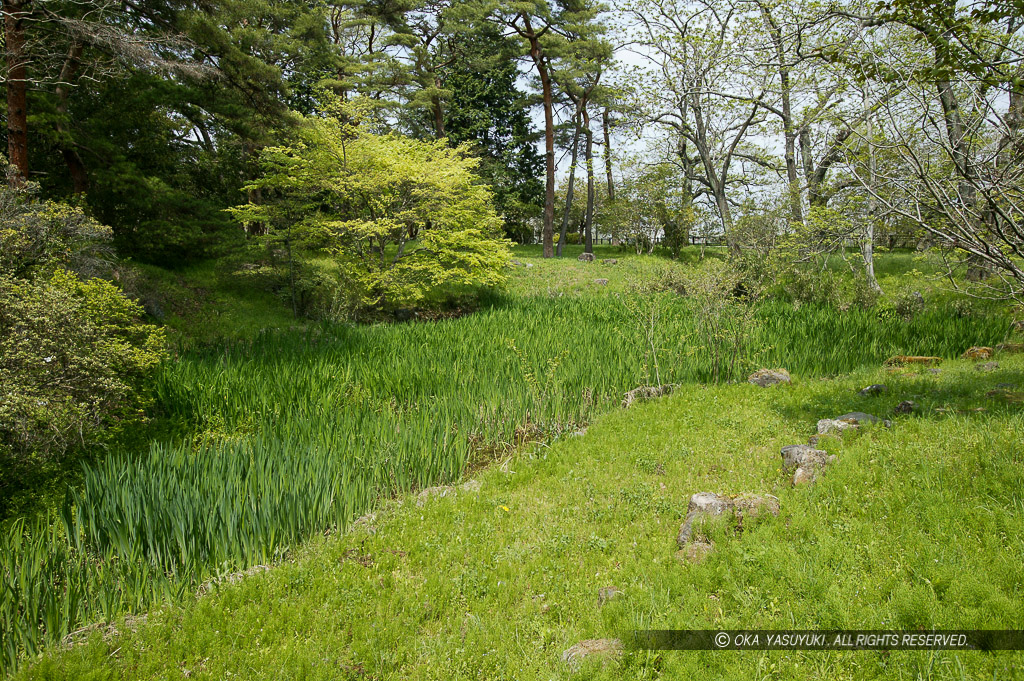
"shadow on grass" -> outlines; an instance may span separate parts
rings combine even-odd
[[[806,429],[813,434],[819,419],[834,418],[843,414],[858,411],[893,420],[908,418],[942,419],[955,415],[983,417],[1024,413],[1024,368],[1001,368],[994,371],[980,371],[972,367],[941,369],[939,374],[929,373],[927,369],[905,373],[891,372],[879,380],[889,388],[885,393],[874,396],[862,396],[857,392],[871,383],[866,382],[862,385],[851,378],[811,381],[804,384],[801,390],[786,391],[775,405],[775,410],[786,419],[806,424]],[[905,399],[915,403],[913,413],[903,416],[894,415],[894,408]]]

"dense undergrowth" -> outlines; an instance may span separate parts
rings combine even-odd
[[[251,337],[182,345],[176,361],[165,366],[155,387],[166,433],[143,452],[115,453],[86,468],[82,485],[71,492],[64,507],[47,519],[11,526],[1,540],[0,564],[4,593],[0,612],[5,664],[59,641],[82,625],[192,593],[204,580],[278,559],[319,531],[346,527],[385,498],[459,477],[467,468],[505,456],[525,441],[555,439],[617,405],[624,391],[652,380],[651,356],[628,308],[629,280],[649,266],[639,259],[598,273],[612,279],[609,286],[592,285],[593,266],[562,267],[562,274],[580,272],[584,280],[560,280],[544,276],[555,264],[536,262],[536,273],[519,274],[509,294],[493,298],[472,316],[438,322],[388,325],[315,325],[266,331]],[[755,366],[784,366],[799,377],[834,375],[880,363],[895,353],[955,357],[971,345],[996,343],[1006,338],[1007,319],[1001,315],[972,314],[942,298],[907,318],[889,310],[766,301],[759,304],[744,347],[749,351],[722,379],[741,379]],[[667,383],[699,383],[710,378],[709,358],[682,300],[668,298],[658,317],[660,380]]]

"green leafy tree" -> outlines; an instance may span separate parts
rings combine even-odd
[[[265,175],[245,188],[249,191],[260,190],[267,201],[239,206],[231,210],[242,223],[265,222],[277,232],[288,232],[290,248],[332,254],[339,268],[339,286],[352,305],[365,309],[416,305],[445,289],[496,285],[503,280],[502,271],[509,257],[508,242],[501,237],[501,221],[491,205],[491,193],[475,174],[479,162],[463,148],[450,148],[445,141],[420,141],[393,135],[377,135],[356,124],[333,117],[305,119],[292,145],[265,149],[262,158]]]

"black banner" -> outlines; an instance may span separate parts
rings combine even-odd
[[[1005,650],[1024,650],[1024,630],[724,630],[640,630],[632,632],[632,648],[654,650],[980,650],[984,651]]]

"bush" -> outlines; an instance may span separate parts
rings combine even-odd
[[[0,451],[0,505],[7,504],[15,482],[23,486],[25,477],[63,462],[74,451],[115,438],[121,428],[140,419],[147,401],[144,385],[165,353],[162,331],[141,322],[142,309],[111,282],[88,275],[103,270],[112,271],[104,242],[110,232],[72,206],[34,200],[32,191],[0,188]]]

